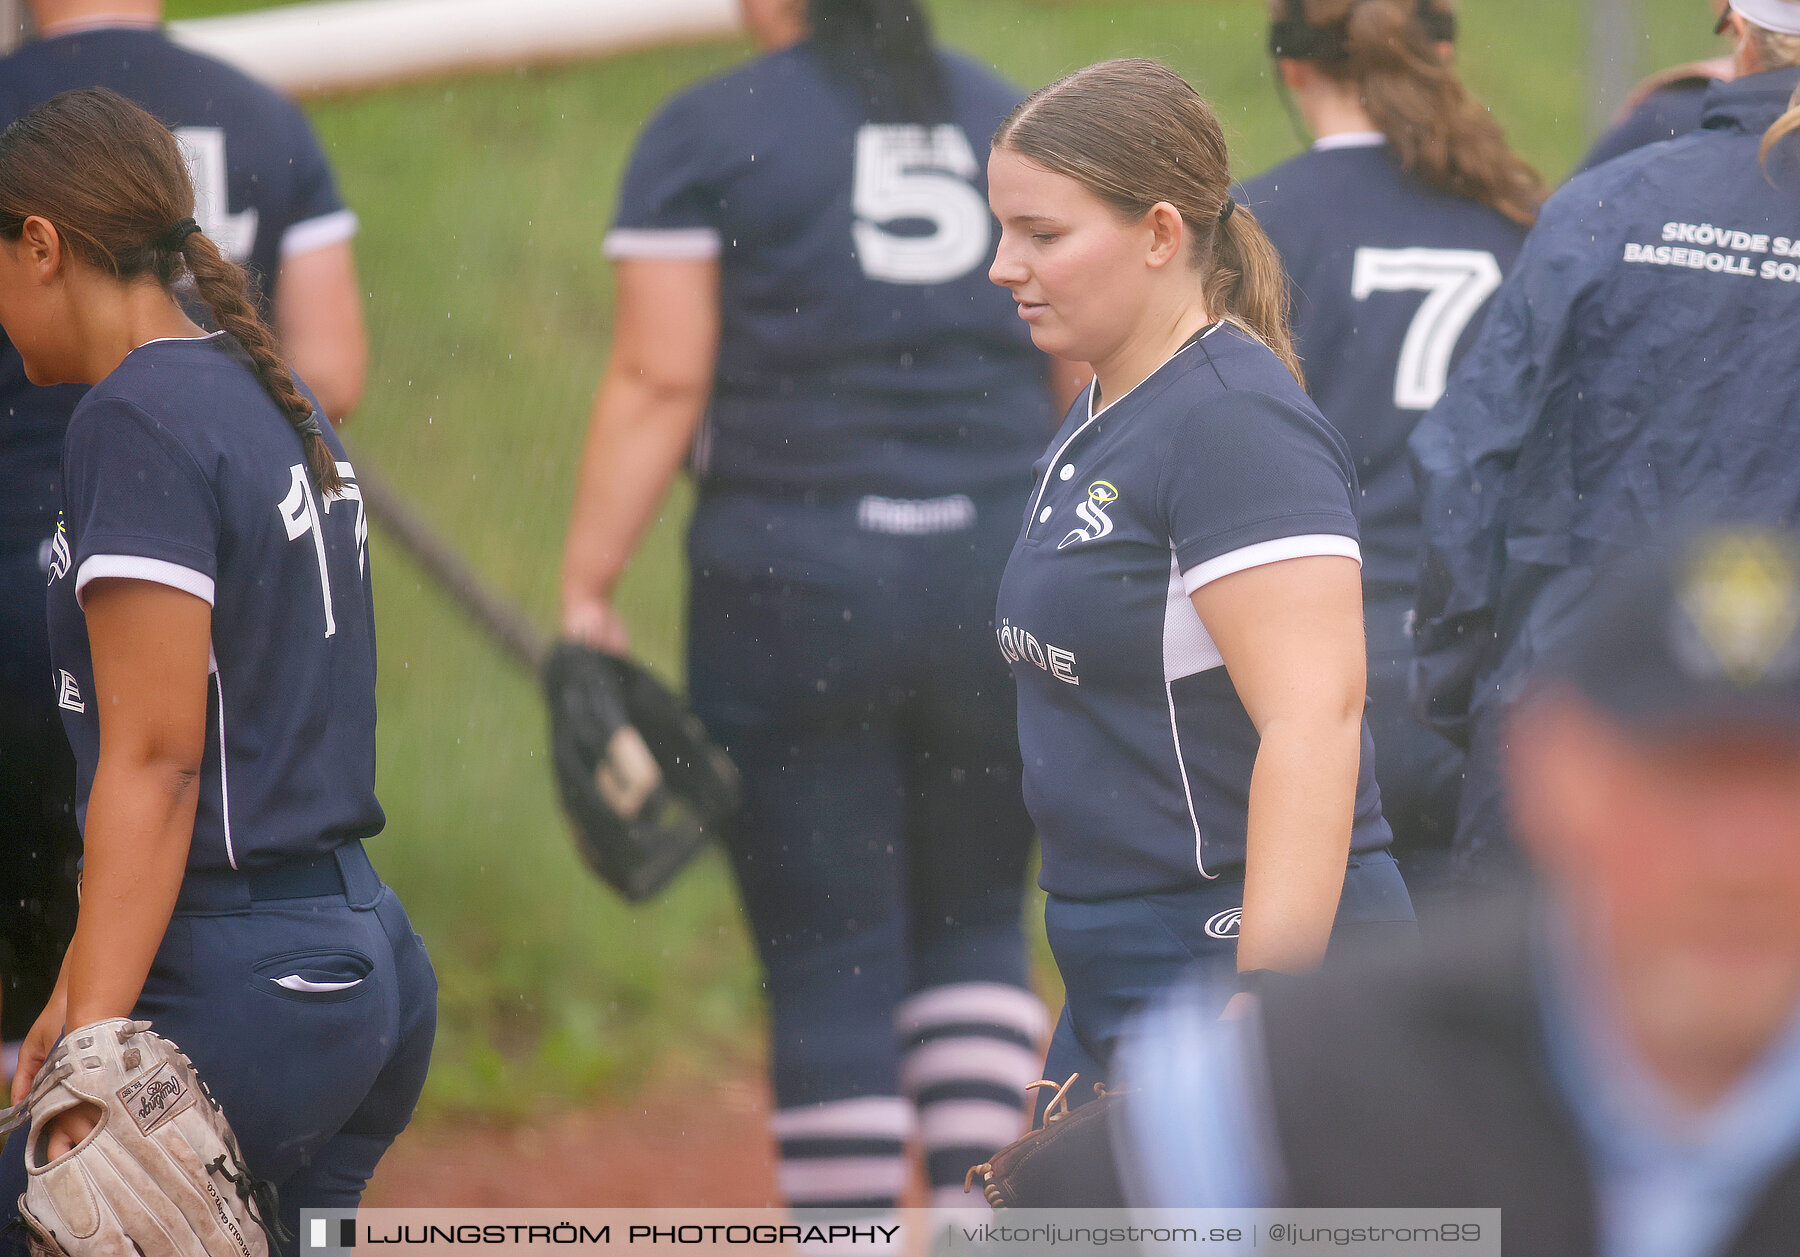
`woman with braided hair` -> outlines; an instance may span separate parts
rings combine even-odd
[[[1410,888],[1427,899],[1446,871],[1463,759],[1452,743],[1413,722],[1406,702],[1411,650],[1406,631],[1418,584],[1421,509],[1407,458],[1406,438],[1441,393],[1451,366],[1471,343],[1492,294],[1514,260],[1545,192],[1531,168],[1511,152],[1499,127],[1460,82],[1451,61],[1455,22],[1448,0],[1272,0],[1270,45],[1281,79],[1315,138],[1311,148],[1246,184],[1246,193],[1290,274],[1292,328],[1311,396],[1351,448],[1359,476],[1371,724],[1384,806]]]
[[[75,757],[84,858],[81,910],[52,1001],[25,1039],[11,1097],[19,1101],[59,1036],[112,1017],[142,1019],[186,1050],[234,1126],[252,1174],[278,1187],[290,1233],[302,1208],[354,1206],[375,1163],[408,1120],[425,1076],[435,1022],[435,978],[399,902],[373,872],[361,843],[384,825],[374,793],[374,642],[364,523],[353,471],[311,395],[286,366],[249,298],[245,276],[194,223],[194,196],[176,138],[141,109],[105,88],[59,95],[0,134],[0,321],[35,384],[91,384],[72,416],[63,455],[64,518],[55,538],[48,608],[57,699]],[[10,1213],[26,1166],[53,1160],[91,1129],[93,1115],[77,1107],[13,1143],[0,1170],[0,1199]],[[220,329],[209,334],[192,321],[174,289],[185,278]]]

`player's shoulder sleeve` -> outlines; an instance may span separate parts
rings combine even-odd
[[[1335,554],[1360,560],[1357,523],[1353,506],[1355,473],[1344,443],[1296,388],[1292,398],[1250,388],[1231,388],[1196,402],[1173,420],[1158,496],[1188,593],[1231,573],[1283,559]]]
[[[1320,229],[1319,206],[1342,194],[1336,187],[1320,188],[1313,155],[1309,149],[1242,183],[1235,191],[1236,199],[1251,211],[1281,257],[1291,277],[1298,282],[1314,263],[1324,235]],[[1297,289],[1289,294],[1297,299],[1301,294]]]
[[[719,221],[722,181],[727,171],[721,154],[727,150],[737,113],[728,107],[732,75],[684,91],[663,105],[642,130],[628,164],[604,250],[608,258],[703,259],[717,257],[723,244]]]
[[[293,102],[277,96],[270,107],[283,150],[275,156],[289,165],[292,179],[291,194],[279,244],[280,257],[286,259],[352,239],[358,230],[358,218],[342,199],[333,169],[307,117]]]
[[[941,49],[938,56],[959,122],[969,134],[973,146],[985,164],[986,151],[1000,125],[1025,96],[1025,92],[991,65],[958,51]]]
[[[163,73],[187,79],[191,89],[210,97],[209,115],[225,133],[235,200],[247,196],[259,216],[258,239],[271,232],[273,253],[265,264],[347,241],[357,233],[358,220],[341,198],[332,168],[305,113],[292,100],[227,63],[191,49],[169,44],[164,52]]]
[[[1670,85],[1652,92],[1623,120],[1600,138],[1582,161],[1578,171],[1585,172],[1641,147],[1677,138],[1698,128],[1702,121],[1707,84],[1698,80]]]
[[[64,508],[68,530],[72,537],[77,597],[94,578],[111,577],[143,579],[181,589],[213,602],[221,516],[215,492],[192,453],[170,428],[126,398],[97,389],[82,400],[70,422],[64,451]]]
[[[1314,181],[1310,167],[1310,151],[1294,155],[1259,174],[1241,182],[1238,188],[1238,199],[1262,217],[1288,199],[1307,190]]]
[[[19,95],[20,86],[25,76],[17,52],[0,58],[0,129],[4,129],[23,114],[26,110]]]

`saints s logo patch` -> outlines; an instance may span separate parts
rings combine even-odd
[[[1069,532],[1058,544],[1058,551],[1080,542],[1097,540],[1111,534],[1114,525],[1104,509],[1119,498],[1119,491],[1109,482],[1100,479],[1089,486],[1087,500],[1078,505],[1077,514],[1083,521],[1083,525]]]
[[[47,569],[51,583],[66,576],[72,564],[72,558],[64,524],[59,520],[57,530],[50,540]]]

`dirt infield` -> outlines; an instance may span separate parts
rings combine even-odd
[[[385,1157],[364,1198],[374,1207],[541,1207],[546,1208],[755,1207],[776,1205],[774,1147],[767,1130],[768,1094],[760,1077],[741,1076],[712,1082],[655,1082],[629,1102],[598,1107],[504,1130],[427,1124],[409,1129]]]

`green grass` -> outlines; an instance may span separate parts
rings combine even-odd
[[[600,247],[621,168],[640,122],[669,92],[746,56],[745,46],[723,43],[634,54],[584,66],[462,78],[315,103],[310,111],[364,226],[358,242],[375,356],[367,400],[348,433],[365,465],[380,467],[501,591],[548,624],[553,617],[559,549],[575,457],[610,331],[612,297]],[[379,535],[374,560],[382,642],[380,788],[390,827],[371,847],[432,949],[442,984],[441,1032],[427,1106],[506,1116],[625,1090],[653,1066],[753,1059],[761,1041],[758,983],[720,859],[712,855],[654,904],[632,908],[603,891],[577,862],[554,800],[544,759],[544,717],[529,680],[500,659]],[[1239,173],[1255,173],[1297,146],[1267,77],[1261,0],[1029,3],[1018,0],[940,0],[934,5],[945,41],[985,57],[1027,86],[1107,55],[1148,54],[1170,61],[1216,102],[1232,135]],[[1558,178],[1582,152],[1581,16],[1570,0],[1466,0],[1461,60],[1524,154]],[[618,595],[643,657],[678,678],[683,594],[679,538],[689,498],[677,491]],[[1699,0],[1649,0],[1643,68],[1712,52]],[[256,6],[227,0],[176,0],[172,17]]]

